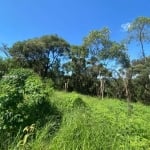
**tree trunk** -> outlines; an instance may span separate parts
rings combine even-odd
[[[101,97],[102,100],[104,98],[104,94],[105,84],[104,86],[105,83],[103,79],[100,79],[99,94]]]

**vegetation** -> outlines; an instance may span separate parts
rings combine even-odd
[[[49,94],[52,93],[52,88],[45,85],[44,84],[39,76],[36,75],[33,71],[29,70],[19,69],[14,70],[10,71],[10,73],[4,76],[0,83],[0,94],[1,92],[0,99],[0,138],[4,140],[2,141],[5,141],[0,144],[1,149],[7,149],[8,146],[12,141],[19,131],[23,129],[26,125],[36,124],[36,126],[40,128],[40,127],[44,126],[46,122],[48,122],[50,118],[55,118],[51,116],[57,115],[61,116],[60,115],[56,108],[51,105],[49,101]]]
[[[144,17],[138,17],[133,21],[128,29],[128,36],[124,42],[119,42],[111,40],[109,28],[104,28],[92,31],[84,38],[82,45],[71,45],[62,38],[57,35],[47,35],[37,38],[16,42],[10,48],[3,44],[0,49],[7,57],[0,59],[0,150],[14,149],[56,150],[58,149],[71,150],[97,150],[102,149],[107,150],[122,150],[133,150],[150,149],[150,126],[149,122],[150,114],[150,109],[148,105],[150,104],[150,57],[145,53],[144,44],[149,44],[150,38],[149,32],[150,28],[150,18]],[[139,41],[142,57],[132,60],[128,53],[128,45],[134,40]]]
[[[121,150],[128,149],[136,150],[139,149],[149,149],[150,145],[150,126],[149,122],[150,112],[149,106],[145,106],[139,103],[135,104],[132,104],[133,108],[129,115],[126,103],[115,99],[105,99],[101,101],[97,98],[95,98],[74,93],[55,92],[52,97],[51,103],[55,104],[55,105],[60,111],[63,116],[60,122],[55,123],[50,120],[44,127],[36,129],[36,136],[31,141],[31,139],[24,145],[24,149],[33,149],[37,150],[41,149],[50,150],[64,149],[68,150],[73,149],[73,150],[78,149],[96,150],[101,149],[107,150],[112,149],[112,150],[121,149]],[[17,144],[13,144],[12,149],[17,148]]]
[[[51,79],[54,83],[54,88],[61,90],[64,89],[67,91],[76,91],[83,94],[88,94],[94,96],[117,98],[127,99],[134,102],[140,101],[144,103],[149,104],[149,96],[150,90],[149,86],[150,74],[149,70],[150,66],[150,56],[145,53],[145,47],[149,44],[150,40],[149,29],[150,31],[150,18],[146,17],[138,17],[131,23],[128,29],[128,36],[123,39],[122,42],[113,41],[110,36],[110,29],[105,27],[99,30],[93,30],[83,39],[83,43],[80,45],[71,45],[66,41],[62,38],[57,35],[47,35],[23,41],[19,41],[15,43],[10,47],[5,44],[2,45],[0,49],[7,57],[4,59],[0,59],[0,78],[11,69],[24,68],[28,68],[33,70],[42,77],[42,79],[46,78]],[[139,43],[139,48],[141,51],[141,57],[134,60],[129,58],[128,49],[128,45],[132,42],[132,44],[136,43],[132,41],[136,41]]]

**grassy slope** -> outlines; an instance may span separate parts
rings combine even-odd
[[[63,117],[56,132],[47,138],[48,133],[53,130],[56,126],[50,122],[48,124],[42,131],[39,131],[37,138],[34,142],[30,144],[33,149],[42,150],[46,150],[50,149],[55,150],[131,150],[150,150],[150,107],[139,104],[133,104],[133,109],[131,110],[131,114],[128,114],[127,104],[124,102],[118,100],[110,99],[99,100],[99,99],[74,93],[55,92],[51,99],[52,103],[54,103],[61,112]]]

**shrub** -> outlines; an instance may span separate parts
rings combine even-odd
[[[26,126],[35,123],[37,127],[38,126],[42,126],[45,122],[49,120],[50,115],[55,113],[56,109],[51,105],[49,99],[48,100],[48,95],[52,94],[52,88],[48,87],[42,82],[41,78],[32,71],[27,69],[16,69],[12,71],[8,74],[2,77],[4,78],[0,81],[0,138],[5,135],[5,139],[9,138],[10,139],[16,135],[18,131]]]

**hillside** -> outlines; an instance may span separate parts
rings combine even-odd
[[[51,102],[59,111],[62,117],[57,117],[60,119],[53,120],[53,119],[48,122],[47,125],[40,130],[37,131],[36,135],[36,139],[32,140],[25,144],[25,148],[37,150],[85,150],[133,150],[146,150],[150,149],[150,125],[149,121],[150,117],[150,107],[139,104],[133,104],[129,112],[128,110],[128,106],[126,102],[121,101],[113,99],[107,99],[101,100],[97,98],[82,95],[75,93],[55,92],[51,97]]]
[[[127,0],[114,2],[105,0],[87,1],[58,1],[46,1],[39,0],[35,1],[13,2],[2,2],[0,12],[2,22],[0,36],[0,150],[150,150],[150,49],[150,25],[149,4],[143,1],[131,1]]]

